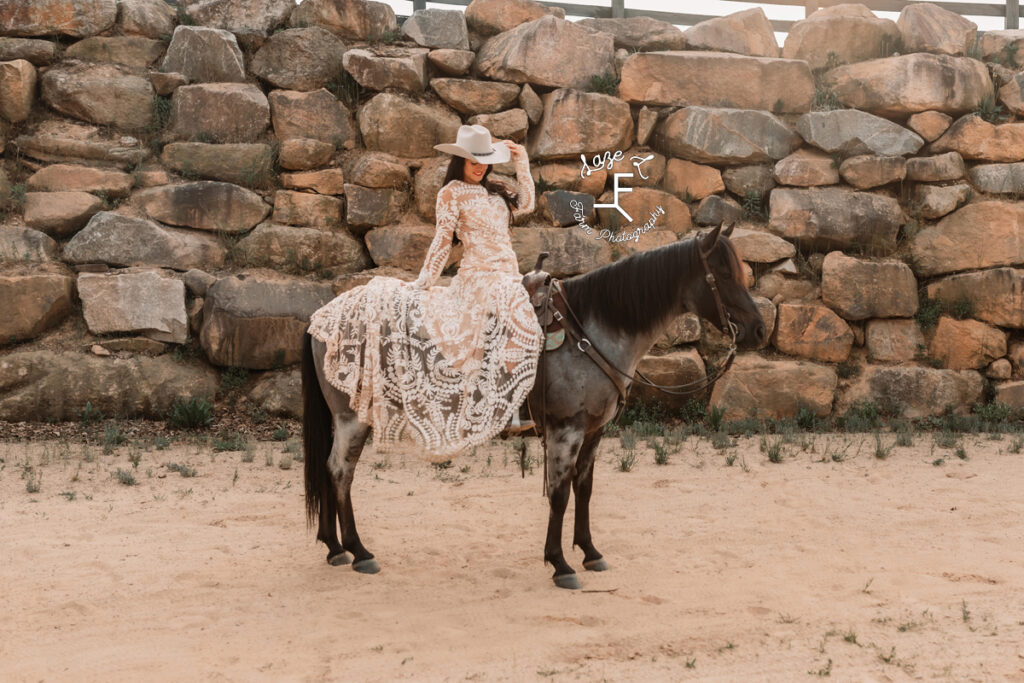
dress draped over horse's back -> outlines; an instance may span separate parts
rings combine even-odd
[[[504,200],[480,185],[456,180],[442,187],[436,202],[437,229],[416,282],[381,276],[341,294],[313,314],[308,332],[327,346],[323,371],[330,384],[347,395],[359,420],[374,427],[374,443],[379,453],[409,448],[434,459],[447,457],[489,440],[503,429],[533,386],[543,336],[524,288],[509,232],[509,210]],[[532,212],[534,205],[534,186],[524,154],[515,160],[519,199],[516,215]],[[449,286],[434,286],[450,255],[453,233],[465,244],[460,267]]]

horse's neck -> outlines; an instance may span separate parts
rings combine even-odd
[[[585,321],[588,334],[592,342],[613,365],[624,373],[633,375],[641,359],[650,351],[656,340],[662,336],[675,316],[670,316],[662,323],[655,326],[648,333],[632,335],[616,331],[612,331],[595,320]]]

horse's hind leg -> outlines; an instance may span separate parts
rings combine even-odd
[[[550,514],[545,546],[544,559],[553,565],[554,569],[553,581],[559,588],[578,589],[582,586],[575,572],[565,559],[561,539],[564,516],[570,494],[572,466],[582,441],[582,430],[569,425],[548,429],[548,485],[547,490],[550,506]]]
[[[337,527],[340,517],[335,489],[332,481],[331,489],[333,495],[325,498],[321,503],[319,514],[317,539],[325,543],[328,548],[327,562],[335,567],[351,563],[351,557],[345,551],[338,538]]]
[[[340,417],[336,415],[334,419],[334,441],[328,465],[337,495],[337,503],[334,509],[338,514],[341,530],[341,547],[353,556],[352,563],[353,570],[363,573],[378,573],[379,566],[374,557],[363,545],[357,532],[351,499],[351,487],[356,466],[369,433],[369,426],[360,423],[353,417]]]
[[[605,571],[610,567],[594,546],[591,538],[589,507],[593,484],[593,473],[597,446],[603,433],[599,431],[585,438],[576,462],[576,473],[572,483],[575,496],[575,519],[573,544],[584,551],[584,568],[590,571]]]

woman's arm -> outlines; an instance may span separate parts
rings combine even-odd
[[[420,289],[428,288],[437,280],[446,265],[452,246],[453,233],[458,220],[458,207],[451,186],[445,186],[438,194],[436,202],[436,232],[428,251],[423,265],[414,286]]]
[[[513,220],[518,219],[533,212],[535,208],[535,186],[530,172],[528,156],[525,147],[510,140],[504,140],[505,144],[509,147],[516,170],[518,198],[519,205],[513,212]]]

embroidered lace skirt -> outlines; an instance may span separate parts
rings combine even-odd
[[[519,277],[492,271],[458,273],[449,285],[421,289],[399,279],[380,276],[335,298],[312,315],[309,333],[326,344],[325,373],[330,384],[349,396],[350,404],[360,421],[371,425],[377,452],[412,451],[431,460],[443,460],[492,438],[502,430],[533,388],[543,335]]]

